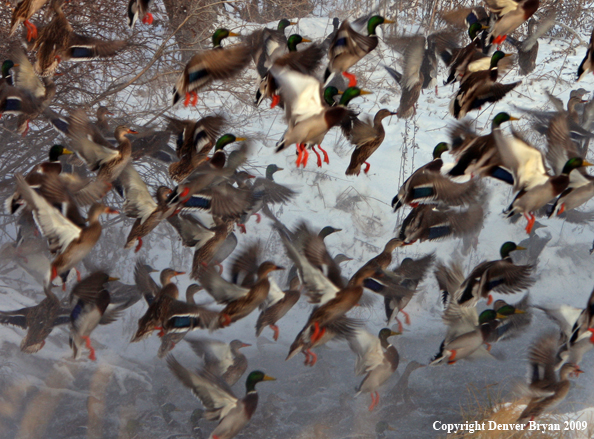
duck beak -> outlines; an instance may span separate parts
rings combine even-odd
[[[18,64],[14,64],[13,67],[18,67],[21,65],[17,63]]]
[[[247,138],[243,137],[236,137],[236,142],[243,141],[247,140]]]
[[[247,178],[249,179],[256,178],[256,176],[254,175],[248,175]]]
[[[344,92],[339,90],[337,93],[340,95],[344,94],[342,93]]]
[[[277,171],[281,171],[285,169],[283,168],[277,168]]]
[[[525,314],[526,312],[525,310],[515,309],[514,313],[517,314]]]
[[[401,332],[391,331],[390,336],[402,335],[401,334]]]
[[[302,38],[302,41],[300,42],[312,42],[312,40],[306,38]]]
[[[229,35],[227,36],[234,37],[239,37],[240,35],[240,34],[233,32],[229,32]]]
[[[360,93],[360,95],[365,95],[374,94],[371,91],[363,90],[361,90]]]
[[[273,377],[265,374],[262,380],[265,381],[273,381],[277,379]]]
[[[485,30],[489,29],[489,26],[483,25],[481,27],[482,30]]]
[[[391,24],[396,22],[394,20],[384,19],[384,24]]]
[[[240,347],[242,348],[246,347],[250,347],[252,346],[251,344],[243,343],[242,343]]]
[[[120,280],[120,278],[114,277],[110,277],[112,276],[108,277],[108,280],[109,282],[116,281]]]
[[[582,369],[576,366],[575,372],[577,377],[579,377],[579,374],[584,373],[585,373]]]
[[[508,316],[498,313],[496,313],[496,318],[499,319],[504,319],[508,317]]]
[[[516,250],[526,250],[526,248],[521,246],[518,246],[517,245]]]
[[[289,25],[296,25],[299,23],[295,22],[289,22]]]
[[[518,121],[521,119],[519,118],[518,118],[510,116],[510,119],[508,120],[513,121]]]
[[[503,57],[509,57],[513,55],[514,54],[508,53],[503,55],[505,56]]]
[[[138,132],[134,130],[130,129],[128,129],[127,132],[129,134],[138,134]]]
[[[175,276],[177,276],[186,274],[186,272],[181,272],[175,271],[174,277]]]
[[[63,155],[67,155],[74,154],[73,151],[69,150],[65,148],[63,148],[62,153]]]
[[[389,425],[387,426],[387,430],[392,431],[396,431],[396,429]]]
[[[117,214],[121,213],[119,211],[109,207],[106,207],[104,212],[107,214]]]
[[[279,266],[275,266],[275,270],[285,270],[285,267]]]
[[[585,160],[584,159],[582,166],[594,166],[594,164]]]

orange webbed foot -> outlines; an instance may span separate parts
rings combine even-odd
[[[318,167],[322,167],[322,162],[321,157],[315,148],[315,144],[312,148],[313,152],[316,154],[317,160],[317,165]]]
[[[412,324],[411,323],[409,314],[402,310],[399,311],[405,316],[405,323],[408,325]],[[402,332],[401,330],[400,332]]]
[[[276,107],[280,102],[280,96],[277,94],[273,94],[272,97],[272,101],[270,107],[272,109]]]
[[[143,244],[142,239],[143,238],[139,237],[137,239],[137,245],[134,251],[135,253],[139,252]]]
[[[342,72],[343,76],[347,78],[349,81],[348,87],[354,87],[357,85],[357,81],[356,76],[347,72]]]
[[[364,162],[366,166],[364,170],[364,173],[367,174],[369,172],[370,168],[370,163],[366,162]]]
[[[275,341],[278,341],[279,335],[279,328],[275,325],[272,324],[268,326],[274,331],[274,333],[273,337]]]

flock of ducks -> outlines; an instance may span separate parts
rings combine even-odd
[[[393,250],[413,243],[452,237],[472,241],[482,227],[484,190],[488,176],[512,185],[517,194],[506,212],[511,218],[522,214],[528,219],[527,233],[531,235],[537,216],[566,216],[594,196],[594,179],[584,170],[594,116],[594,103],[583,100],[585,89],[573,91],[567,107],[551,96],[556,112],[528,112],[537,130],[548,138],[545,155],[516,133],[505,135],[500,126],[517,119],[502,111],[493,118],[491,132],[480,136],[466,119],[451,126],[449,142],[436,145],[432,161],[413,172],[391,202],[394,209],[413,207],[394,238],[389,240],[382,252],[359,268],[349,280],[342,277],[340,263],[350,258],[330,255],[323,239],[338,230],[328,226],[318,232],[303,220],[293,231],[277,220],[269,206],[289,202],[297,192],[274,181],[274,174],[282,168],[269,164],[262,179],[240,169],[252,152],[250,140],[223,132],[230,122],[216,113],[196,121],[168,118],[165,134],[177,136],[176,159],[168,168],[175,187],[160,185],[153,196],[131,161],[139,155],[130,126],[118,126],[111,140],[106,107],[100,107],[94,123],[81,108],[64,117],[49,108],[57,89],[52,78],[62,63],[115,56],[126,47],[124,41],[106,41],[74,33],[62,8],[64,0],[51,0],[52,20],[39,28],[30,21],[47,0],[22,0],[13,11],[10,35],[25,25],[27,49],[35,55],[33,64],[22,51],[2,63],[0,113],[18,116],[19,131],[26,134],[30,121],[42,116],[69,138],[68,146],[52,145],[48,161],[36,165],[27,175],[15,174],[16,190],[5,204],[11,214],[21,213],[16,256],[48,250],[54,257],[43,279],[46,298],[36,306],[0,313],[0,322],[28,329],[20,350],[31,354],[40,350],[53,327],[68,323],[74,359],[87,349],[91,360],[97,358],[90,337],[97,326],[114,322],[124,310],[143,298],[148,306],[131,341],[136,342],[158,331],[162,341],[158,356],[165,357],[172,373],[204,403],[206,419],[219,422],[210,438],[229,439],[238,434],[254,414],[258,401],[256,383],[275,379],[258,370],[247,374],[245,398],[236,398],[230,388],[247,370],[247,360],[239,350],[248,345],[236,339],[229,344],[198,339],[188,342],[206,365],[194,374],[168,353],[192,330],[224,328],[260,309],[255,336],[270,327],[277,341],[280,321],[305,294],[314,308],[289,350],[287,360],[302,352],[309,367],[317,364],[315,349],[332,339],[345,340],[355,355],[355,373],[363,377],[356,392],[371,394],[370,412],[381,402],[378,390],[399,367],[399,353],[389,340],[403,331],[399,313],[411,324],[405,309],[433,265],[445,308],[443,319],[448,331],[431,365],[490,355],[491,344],[515,336],[531,322],[527,296],[513,305],[492,298],[492,293],[513,294],[532,286],[534,265],[513,263],[511,254],[525,249],[511,241],[502,244],[499,259],[481,263],[466,275],[459,261],[438,262],[432,254],[414,260],[406,257],[398,268],[391,268]],[[382,109],[368,122],[348,107],[350,100],[370,93],[357,87],[356,64],[378,46],[377,28],[394,22],[376,14],[350,22],[333,20],[334,31],[323,41],[298,49],[309,40],[296,34],[286,37],[285,30],[296,23],[281,19],[277,29],[262,29],[245,36],[220,28],[212,36],[213,49],[200,51],[190,59],[173,88],[172,104],[197,105],[198,91],[238,75],[253,61],[259,76],[255,104],[271,99],[271,108],[284,107],[287,130],[276,146],[278,152],[296,144],[296,165],[306,167],[310,150],[316,154],[318,167],[330,159],[321,145],[328,130],[337,126],[355,148],[346,175],[370,171],[369,159],[386,137],[381,121],[389,116],[412,117],[421,91],[436,84],[439,58],[449,70],[445,83],[460,83],[449,109],[455,119],[503,98],[520,83],[497,82],[517,59],[523,76],[534,69],[539,38],[555,25],[554,17],[533,19],[539,0],[484,0],[487,8],[452,11],[443,18],[464,16],[470,42],[459,43],[460,32],[453,26],[428,36],[387,37],[386,41],[403,54],[402,71],[385,67],[403,91],[397,111]],[[136,288],[128,288],[100,269],[83,278],[77,268],[102,236],[101,215],[119,213],[100,201],[112,189],[124,199],[120,210],[135,221],[123,246],[139,252],[146,237],[164,220],[175,228],[185,246],[196,248],[190,277],[199,283],[190,285],[183,302],[173,278],[185,273],[168,268],[160,272],[160,285],[151,278],[152,268],[139,259],[134,270]],[[569,391],[569,376],[581,373],[578,363],[594,343],[594,292],[584,309],[563,307],[543,310],[560,324],[560,335],[547,335],[536,341],[529,353],[531,377],[526,389],[531,401],[517,421],[532,420],[565,398]],[[292,263],[284,290],[269,274],[285,268],[268,259],[258,242],[236,251],[235,225],[245,233],[248,219],[261,213],[270,218]],[[377,336],[366,330],[365,323],[346,314],[369,298],[371,293],[383,297],[387,323],[397,321],[399,332],[384,327]],[[129,26],[152,23],[151,0],[131,0],[128,9]],[[74,153],[95,176],[88,178],[64,171],[61,158]],[[78,275],[66,307],[51,290],[59,277],[65,292],[71,269]],[[193,296],[204,288],[224,308],[216,310],[195,303]],[[578,71],[578,80],[594,68],[593,37]],[[524,42],[507,36],[527,22],[528,36]],[[214,226],[208,228],[191,213],[210,213]],[[229,279],[223,277],[222,261],[233,255]],[[517,49],[517,57],[501,51],[504,42]],[[242,37],[238,44],[222,47],[224,39]],[[446,151],[457,159],[451,166],[441,159]],[[491,307],[478,313],[476,305],[484,300]],[[78,209],[90,205],[85,219]]]

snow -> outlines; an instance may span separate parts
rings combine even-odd
[[[372,432],[376,422],[385,419],[398,430],[387,437],[435,437],[430,421],[452,422],[461,420],[460,405],[472,410],[475,399],[509,398],[512,381],[524,377],[526,348],[541,332],[555,327],[538,310],[528,333],[518,339],[494,346],[494,353],[502,359],[497,362],[459,362],[455,366],[418,369],[409,379],[414,407],[396,405],[395,400],[384,396],[397,380],[394,376],[380,392],[383,400],[374,414],[367,413],[368,395],[352,400],[359,379],[353,375],[354,357],[343,342],[320,349],[320,359],[313,369],[305,368],[297,358],[284,362],[288,347],[306,319],[310,307],[302,301],[280,322],[281,334],[278,343],[270,342],[271,335],[267,328],[256,344],[254,338],[255,314],[213,334],[215,338],[227,341],[238,338],[255,346],[245,350],[251,369],[259,368],[278,378],[278,382],[258,384],[261,405],[243,436],[264,438],[301,437],[321,424],[324,437],[333,438]],[[202,92],[197,109],[173,108],[175,117],[196,118],[224,107],[233,121],[235,135],[249,135],[256,144],[246,170],[263,176],[266,165],[274,163],[285,169],[275,175],[275,180],[300,191],[292,203],[272,209],[289,228],[304,218],[317,228],[329,225],[343,229],[325,240],[332,254],[343,253],[355,259],[342,266],[347,277],[380,251],[409,211],[405,208],[393,213],[389,203],[407,177],[417,168],[429,161],[435,144],[448,140],[447,128],[453,121],[447,109],[456,88],[440,87],[437,95],[431,88],[420,97],[416,114],[412,120],[385,119],[386,141],[370,159],[371,173],[354,177],[345,176],[352,148],[336,129],[328,134],[322,146],[330,153],[330,164],[317,169],[313,153],[306,169],[296,169],[294,147],[275,155],[274,145],[285,130],[281,108],[270,110],[266,101],[258,110],[240,102],[233,94]],[[154,336],[139,343],[129,344],[137,321],[147,307],[141,301],[125,312],[124,320],[98,329],[91,335],[99,361],[71,360],[66,326],[54,330],[45,347],[35,355],[25,355],[18,350],[23,330],[1,326],[0,399],[20,404],[16,414],[1,423],[11,433],[19,430],[18,422],[37,393],[25,390],[32,385],[41,390],[54,364],[59,364],[64,392],[44,437],[85,437],[86,405],[79,397],[87,394],[90,380],[99,369],[108,365],[114,378],[104,384],[108,393],[105,437],[116,437],[129,420],[162,406],[156,391],[165,385],[170,391],[169,399],[182,411],[172,414],[176,424],[165,424],[153,416],[141,419],[143,438],[188,431],[187,421],[198,404],[156,356],[160,340]],[[538,235],[553,237],[539,257],[536,283],[529,291],[535,304],[584,306],[593,286],[592,257],[589,253],[594,237],[592,225],[574,225],[555,218],[543,219]],[[594,79],[591,74],[577,85],[573,79],[586,49],[564,41],[543,38],[535,71],[525,79],[515,68],[500,81],[510,82],[520,79],[524,82],[499,103],[472,114],[479,132],[488,133],[492,117],[502,110],[521,117],[516,108],[547,109],[546,89],[566,102],[572,89],[593,87]],[[437,350],[445,331],[441,321],[439,299],[435,281],[430,275],[407,308],[413,322],[395,344],[401,355],[400,374],[408,361],[415,360],[425,364]],[[483,260],[498,258],[502,242],[525,240],[524,219],[513,225],[501,214],[514,197],[508,185],[490,180],[486,184],[489,190],[488,213],[475,250],[463,259],[466,273]],[[364,114],[374,115],[381,108],[397,109],[400,91],[381,66],[397,64],[398,55],[381,43],[379,49],[351,70],[371,95],[355,99],[352,106]],[[582,367],[587,372],[574,382],[568,400],[557,409],[572,419],[592,419],[594,360],[586,355]],[[163,224],[144,241],[155,241],[139,253],[158,270],[168,266],[189,271],[192,253],[175,242],[157,242],[159,230],[170,226]],[[248,234],[239,236],[241,246],[259,237],[266,244],[267,256],[282,266],[291,266],[267,218],[258,225],[252,218],[247,225]],[[394,253],[395,262],[433,252],[447,262],[461,245],[457,240],[407,245]],[[329,18],[304,18],[291,30],[314,40],[323,39],[331,27]],[[374,308],[355,310],[352,315],[366,320],[369,332],[376,333],[384,324],[382,304],[378,299]],[[0,286],[2,311],[32,305],[34,301]],[[135,254],[121,251],[113,274],[131,284]],[[193,369],[199,362],[184,342],[172,351],[186,367]],[[186,275],[176,279],[181,292],[192,282]],[[25,381],[28,385],[10,395],[11,384]],[[524,118],[513,126],[528,130],[529,122]],[[200,292],[195,301],[211,302],[205,292]],[[201,421],[203,432],[210,432],[214,424]],[[124,408],[134,414],[128,418],[118,416]],[[244,75],[255,80],[256,74],[252,69]],[[241,381],[235,391],[243,395]],[[284,274],[276,278],[283,287]],[[515,302],[522,296],[503,298]],[[71,424],[79,429],[56,427]],[[535,146],[545,147],[541,137]],[[593,209],[590,201],[582,210]]]

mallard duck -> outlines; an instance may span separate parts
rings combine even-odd
[[[464,183],[456,183],[441,173],[443,162],[441,155],[450,148],[447,143],[441,142],[434,148],[432,161],[418,169],[406,180],[399,190],[398,194],[394,197],[391,204],[395,211],[405,204],[415,207],[420,204],[443,203],[447,205],[461,205],[466,204],[473,200],[480,188],[475,181],[471,180]]]
[[[274,279],[270,278],[270,286],[268,296],[261,306],[261,311],[256,323],[256,337],[259,337],[266,326],[270,327],[274,332],[273,340],[278,341],[280,331],[276,323],[286,315],[299,300],[300,296],[300,292],[297,284],[299,279],[295,277],[288,290],[282,290],[278,285]]]
[[[347,20],[343,21],[330,45],[328,53],[329,63],[324,76],[324,81],[326,81],[331,73],[342,73],[345,77],[349,79],[349,87],[353,87],[357,85],[356,77],[346,71],[376,48],[378,43],[378,38],[376,34],[376,27],[382,24],[389,24],[395,22],[378,15],[374,15],[367,20],[367,35],[364,35],[355,30]]]
[[[268,295],[270,286],[268,275],[272,272],[278,270],[284,270],[284,267],[278,266],[271,261],[266,261],[259,265],[256,275],[256,281],[251,287],[247,288],[225,281],[222,277],[212,270],[202,270],[199,276],[200,283],[204,288],[217,302],[226,304],[225,308],[219,313],[219,317],[211,326],[211,330],[228,326],[232,323],[247,316],[265,301]]]
[[[551,118],[546,132],[547,140],[547,149],[546,158],[552,169],[556,175],[562,174],[567,161],[574,157],[584,157],[575,143],[571,138],[569,113],[563,112],[559,112]],[[569,172],[569,183],[566,188],[560,194],[556,200],[549,216],[554,214],[559,215],[566,211],[577,208],[586,202],[594,196],[594,178],[587,173],[584,166],[580,166],[576,172]]]
[[[29,20],[36,12],[44,6],[47,0],[22,0],[17,5],[13,11],[12,16],[9,35],[10,36],[14,35],[20,24],[24,23],[27,29],[27,41],[29,41],[33,38],[37,38],[37,27],[32,23]]]
[[[106,106],[99,106],[96,111],[96,121],[94,125],[99,131],[104,136],[110,135],[113,131],[111,131],[108,123],[107,116],[115,116]]]
[[[73,352],[73,358],[78,359],[81,355],[81,349],[84,341],[87,348],[90,352],[89,357],[90,360],[96,360],[95,351],[91,344],[90,335],[95,328],[100,324],[104,325],[115,321],[123,308],[120,306],[114,309],[108,310],[110,303],[110,292],[105,288],[105,284],[110,281],[116,281],[120,279],[113,277],[102,271],[99,271],[91,274],[74,286],[70,294],[70,302],[73,302],[76,296],[77,302],[70,315],[70,324],[71,322],[69,342]]]
[[[131,248],[137,240],[135,253],[139,251],[142,246],[142,238],[149,233],[166,218],[173,214],[176,208],[167,206],[167,197],[172,192],[171,189],[165,186],[159,186],[155,193],[156,203],[150,194],[146,185],[132,164],[128,164],[124,169],[120,175],[120,181],[124,189],[124,193],[125,199],[123,207],[123,211],[128,217],[137,218],[128,235],[124,248]]]
[[[97,173],[97,178],[110,183],[117,179],[121,172],[127,167],[131,160],[131,154],[132,150],[131,141],[125,135],[138,133],[127,126],[118,126],[115,131],[115,137],[118,143],[118,149],[109,148],[94,142],[87,137],[87,128],[89,121],[86,113],[82,110],[76,110],[71,115],[71,123],[69,127],[69,131],[72,139],[71,146],[76,153],[87,165],[90,170]]]
[[[67,273],[86,257],[100,238],[102,229],[99,220],[99,216],[104,213],[110,214],[118,212],[97,202],[91,206],[87,215],[88,225],[82,227],[75,224],[65,217],[27,184],[22,175],[17,173],[15,177],[17,181],[17,189],[26,202],[33,210],[33,215],[41,233],[47,238],[52,252],[57,253],[57,257],[52,261],[48,284],[52,282],[57,276]]]
[[[560,175],[552,176],[546,173],[543,176],[542,182],[520,190],[506,211],[508,218],[518,213],[523,213],[528,222],[526,227],[526,231],[529,235],[535,221],[534,212],[543,207],[548,203],[563,193],[570,183],[570,174],[575,170],[585,166],[594,166],[594,164],[588,162],[579,157],[575,157],[568,160],[562,170]],[[564,209],[560,209],[561,214]]]
[[[215,217],[215,227],[201,231],[205,233],[204,237],[194,234],[194,239],[199,237],[200,241],[195,245],[196,249],[194,253],[191,276],[192,279],[198,279],[202,271],[211,264],[220,265],[230,252],[225,251],[221,258],[220,252],[228,245],[230,238],[234,243],[231,252],[237,244],[237,239],[233,233],[234,225],[234,220],[230,219],[223,220]],[[194,224],[195,228],[200,227]]]
[[[496,14],[497,18],[496,22],[492,25],[489,34],[489,40],[491,44],[500,45],[506,39],[507,35],[512,33],[535,13],[539,6],[539,0],[484,0],[486,5],[492,13]]]
[[[152,14],[149,11],[150,8],[154,0],[130,0],[127,11],[128,17],[128,27],[133,28],[135,24],[139,17],[143,17],[141,19],[142,23],[148,24],[152,24],[154,19]]]
[[[272,164],[267,166],[266,171],[265,178],[258,177],[254,179],[252,184],[249,179],[242,183],[250,193],[249,195],[252,201],[248,208],[243,213],[239,220],[239,226],[245,234],[245,224],[252,215],[256,215],[258,224],[261,220],[259,212],[264,205],[281,204],[285,204],[298,194],[293,189],[275,182],[273,176],[273,174],[284,169]]]
[[[202,147],[200,151],[196,149],[190,149],[185,152],[178,150],[179,161],[170,164],[168,169],[170,177],[175,181],[181,182],[185,179],[202,164],[209,160],[208,154],[213,147],[215,152],[223,150],[226,146],[236,142],[241,142],[247,140],[245,137],[237,137],[232,134],[228,133],[221,136],[217,139],[215,138],[211,143],[209,138],[206,144],[203,142],[207,139],[202,140]]]
[[[332,340],[345,340],[350,336],[354,336],[356,330],[364,325],[362,321],[350,318],[343,315],[326,325],[324,333],[314,341],[312,340],[313,328],[310,326],[306,326],[300,331],[291,345],[287,356],[285,362],[301,352],[305,355],[304,365],[312,367],[317,363],[318,356],[312,349],[323,345]]]
[[[273,66],[271,73],[279,86],[279,92],[285,105],[285,118],[289,127],[283,137],[276,145],[276,153],[293,144],[297,144],[299,155],[297,161],[298,166],[307,162],[305,145],[320,145],[329,129],[340,124],[348,115],[347,104],[355,97],[370,93],[355,87],[351,87],[345,90],[338,105],[332,107],[328,107],[322,103],[322,85],[316,78],[286,68],[280,69]]]
[[[289,35],[287,42],[288,52],[271,57],[270,63],[270,67],[275,66],[278,68],[286,68],[306,74],[316,70],[319,66],[324,53],[319,44],[312,44],[305,49],[300,51],[297,50],[297,44],[312,41],[297,34]],[[255,104],[257,107],[265,97],[273,99],[270,108],[275,108],[281,101],[274,78],[268,70],[262,74],[256,95]]]
[[[213,49],[203,51],[193,56],[186,65],[173,90],[173,106],[185,95],[184,107],[190,105],[195,106],[198,99],[197,90],[202,88],[213,80],[224,80],[229,79],[239,74],[247,65],[250,58],[251,48],[244,44],[239,44],[224,48],[221,47],[222,40],[231,36],[239,36],[239,34],[230,31],[226,29],[217,29],[212,36]]]
[[[285,34],[287,27],[297,25],[297,22],[293,22],[283,18],[278,22],[277,29],[264,28],[253,32],[246,36],[245,40],[248,46],[252,48],[251,53],[252,59],[260,76],[263,77],[271,66],[271,59],[273,59],[276,53],[286,51],[288,39]]]
[[[246,161],[248,152],[251,148],[251,144],[247,142],[242,142],[240,148],[230,153],[228,159],[222,150],[217,151],[209,160],[197,166],[183,181],[178,184],[168,198],[168,206],[174,206],[181,210],[186,204],[190,202],[193,196],[207,189],[212,189],[228,178],[234,175],[238,167]],[[199,200],[199,207],[203,207],[202,204],[204,202]]]
[[[246,381],[246,396],[242,399],[236,398],[229,387],[219,378],[206,370],[202,370],[195,374],[183,367],[173,356],[168,356],[167,361],[168,365],[172,372],[186,387],[190,388],[193,394],[200,399],[206,409],[204,418],[211,421],[219,421],[218,425],[211,433],[210,438],[215,439],[232,439],[247,425],[255,412],[258,402],[258,394],[255,387],[258,382],[276,380],[260,371],[254,371],[249,374]]]
[[[27,334],[20,343],[20,351],[27,353],[37,353],[45,344],[45,340],[56,326],[66,324],[70,322],[70,309],[62,307],[59,300],[48,286],[44,290],[46,297],[37,305],[13,311],[0,311],[0,323],[18,326],[27,330]]]
[[[404,309],[417,292],[417,288],[419,284],[423,279],[433,263],[435,258],[432,253],[416,260],[409,258],[405,258],[402,262],[399,267],[394,270],[387,270],[387,268],[377,271],[371,276],[364,281],[364,286],[374,292],[383,296],[384,300],[384,308],[388,325],[394,320],[396,320],[400,333],[404,330],[402,324],[398,318],[400,312],[404,315],[406,324],[410,325],[410,317]]]
[[[173,303],[177,301],[179,295],[179,291],[177,287],[172,281],[173,277],[185,274],[185,272],[180,272],[168,268],[161,271],[160,277],[161,287],[155,294],[146,312],[138,321],[138,329],[130,342],[137,342],[147,337],[155,330],[163,330],[163,324],[170,316],[170,308]],[[151,285],[154,289],[156,284],[152,283]]]
[[[518,62],[521,75],[527,75],[535,69],[539,46],[538,39],[546,34],[555,24],[555,17],[553,16],[541,20],[538,26],[536,21],[532,18],[528,21],[526,38],[524,41],[520,41],[512,37],[508,37],[506,41],[516,47],[518,55]]]
[[[341,127],[344,135],[355,148],[351,156],[350,163],[345,173],[347,175],[359,175],[363,164],[366,165],[364,172],[366,175],[369,171],[370,165],[367,161],[371,155],[375,152],[384,141],[385,133],[382,123],[384,118],[397,114],[387,109],[381,109],[375,115],[372,123],[367,122],[355,117],[347,119],[342,123]]]
[[[492,343],[502,340],[504,341],[516,338],[524,333],[525,329],[529,326],[532,320],[532,313],[528,312],[531,306],[529,298],[529,293],[526,293],[522,299],[516,303],[512,305],[502,300],[496,300],[493,304],[493,310],[506,317],[500,324],[495,331],[491,332],[490,336],[486,338],[485,342],[488,347]]]
[[[37,50],[37,59],[35,65],[35,71],[42,77],[53,75],[60,62],[67,61],[86,61],[95,59],[99,57],[112,57],[126,46],[126,41],[108,41],[76,34],[62,10],[62,5],[65,0],[53,0],[52,5],[55,15],[51,22],[42,28],[35,40],[32,50]]]
[[[418,240],[421,242],[443,239],[449,237],[460,238],[477,233],[482,227],[485,214],[483,206],[479,203],[472,203],[466,210],[462,210],[445,207],[430,205],[420,205],[412,210],[409,214],[403,221],[400,227],[398,235],[401,240],[407,244],[412,244]]]
[[[499,101],[510,91],[522,82],[520,81],[507,84],[496,83],[499,73],[498,65],[499,61],[510,54],[505,54],[501,51],[497,51],[492,54],[489,70],[482,70],[466,75],[461,82],[460,87],[455,97],[451,100],[449,109],[451,114],[457,119],[463,118],[469,112],[473,110],[479,109],[486,103],[491,103]]]
[[[397,117],[405,119],[412,117],[416,112],[415,105],[419,98],[424,82],[424,77],[421,68],[425,51],[425,37],[418,36],[411,39],[404,53],[403,70],[402,74],[389,67],[384,66],[389,73],[401,87],[402,91],[399,106],[396,112]]]
[[[507,316],[498,313],[492,309],[484,310],[477,318],[477,313],[475,307],[462,307],[454,303],[450,303],[442,318],[448,328],[446,337],[442,343],[438,352],[432,359],[430,365],[437,365],[446,362],[451,365],[456,363],[456,361],[467,358],[475,358],[481,356],[490,356],[489,349],[485,349],[483,345],[490,336]]]
[[[564,362],[568,362],[577,365],[582,361],[583,355],[594,348],[594,290],[590,295],[585,309],[564,305],[554,308],[550,307],[537,306],[536,308],[540,309],[559,326],[560,331],[559,342],[558,341],[559,348],[556,355],[555,370],[560,368]]]
[[[50,78],[44,78],[40,80],[35,73],[33,66],[23,51],[17,51],[12,55],[17,64],[13,65],[13,74],[11,78],[14,87],[6,86],[0,89],[0,113],[11,114],[18,115],[18,126],[17,131],[25,136],[29,129],[29,122],[35,119],[45,111],[55,96],[56,88],[54,81]]]
[[[578,68],[577,77],[577,81],[581,80],[588,72],[593,70],[594,64],[594,29],[593,29],[587,51],[585,56],[583,60]]]
[[[359,276],[361,272],[366,271],[370,269],[377,271],[385,270],[392,262],[392,253],[397,249],[407,244],[399,238],[392,238],[386,243],[382,252],[368,261],[353,275],[351,279],[354,279]]]
[[[480,299],[487,299],[487,305],[491,304],[493,299],[490,293],[495,292],[503,294],[514,294],[531,286],[535,281],[530,275],[534,267],[529,265],[515,265],[511,259],[510,255],[513,251],[524,250],[524,248],[518,246],[513,242],[509,241],[502,244],[500,251],[501,260],[483,262],[476,266],[449,299],[454,301],[459,305],[465,307],[474,307]]]
[[[565,399],[570,389],[570,384],[568,377],[572,374],[578,375],[583,372],[575,363],[563,363],[558,378],[554,368],[556,360],[558,343],[557,336],[550,334],[546,334],[538,339],[532,346],[529,352],[529,381],[526,392],[532,397],[516,422],[527,423],[558,404]]]
[[[11,71],[14,67],[18,67],[18,64],[15,64],[13,60],[8,59],[4,60],[1,66],[1,71],[0,86],[0,90],[5,86],[13,86],[13,77]]]
[[[439,55],[446,66],[449,67],[449,74],[443,85],[450,84],[462,79],[469,71],[477,71],[471,69],[470,65],[474,62],[481,60],[486,57],[482,51],[482,42],[479,34],[481,30],[488,29],[488,26],[485,26],[478,22],[473,22],[468,28],[468,32],[471,42],[467,45],[463,47],[458,47],[447,35],[443,35],[440,41]]]
[[[364,329],[357,329],[354,336],[348,338],[349,345],[351,349],[357,356],[355,366],[355,375],[361,375],[366,374],[366,376],[357,388],[357,396],[362,393],[371,393],[372,402],[368,411],[372,411],[379,403],[380,398],[377,389],[388,380],[397,369],[399,364],[399,354],[395,347],[388,342],[387,338],[401,334],[384,327],[376,337]]]
[[[464,122],[453,125],[450,130],[451,144],[453,145],[451,152],[456,158],[456,164],[448,171],[448,175],[455,177],[465,175],[496,178],[509,184],[514,184],[514,180],[512,174],[507,170],[502,167],[502,160],[499,154],[496,141],[495,130],[500,130],[501,124],[519,119],[509,115],[508,113],[500,112],[493,118],[491,126],[491,133],[483,136],[476,135]]]
[[[252,346],[239,340],[233,340],[228,344],[217,340],[201,339],[193,339],[188,341],[194,352],[200,357],[204,359],[204,368],[216,376],[221,378],[228,386],[233,386],[243,375],[247,369],[248,363],[246,356],[240,352],[241,348]]]

